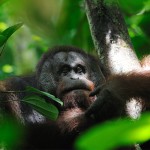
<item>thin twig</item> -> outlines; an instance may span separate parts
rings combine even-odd
[[[26,91],[0,91],[0,93],[24,93],[28,91]]]
[[[9,102],[18,101],[17,99],[15,100],[4,100],[0,101],[0,102],[4,103],[2,102]],[[20,101],[23,102],[25,102],[23,100],[19,100],[20,103]]]

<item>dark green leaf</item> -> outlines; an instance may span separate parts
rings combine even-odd
[[[4,45],[5,44],[7,40],[6,41],[6,37],[0,34],[0,47]]]
[[[43,91],[41,91],[35,88],[28,86],[26,88],[27,93],[28,92],[32,92],[40,94],[46,96],[51,99],[59,103],[59,105],[60,103],[62,107],[63,103],[60,99],[59,99],[55,97],[55,96]]]
[[[23,25],[23,23],[19,23],[15,25],[8,28],[1,33],[1,34],[7,38],[7,39],[17,30]]]
[[[38,96],[34,95],[33,96],[29,96],[25,97],[22,101],[27,103],[29,104],[36,110],[40,113],[47,117],[48,118],[54,120],[56,120],[58,116],[58,109],[56,108],[57,107],[47,102],[42,98]]]
[[[23,25],[23,23],[19,23],[15,25],[10,27],[3,31],[0,35],[0,47],[3,46],[10,36],[18,29]]]
[[[117,147],[128,145],[132,145],[136,143],[140,143],[150,139],[150,113],[143,115],[140,119],[135,121],[136,120],[125,119],[119,120],[115,120],[111,122],[107,122],[100,125],[98,125],[91,129],[81,136],[79,138],[76,142],[76,146],[78,150],[82,149],[86,150],[90,150],[97,149],[104,150],[113,149]]]

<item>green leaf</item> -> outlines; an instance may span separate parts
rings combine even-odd
[[[4,116],[5,118],[1,120],[0,121],[0,149],[12,149],[13,146],[19,144],[19,142],[17,142],[21,139],[19,138],[22,138],[23,128],[16,122],[10,118],[6,116]]]
[[[19,23],[17,24],[12,26],[4,30],[1,34],[7,38],[7,39],[17,30],[23,25],[23,23]]]
[[[0,47],[4,45],[6,41],[6,37],[0,34]]]
[[[85,150],[90,150],[97,149],[104,150],[113,149],[117,147],[123,146],[132,145],[136,143],[140,143],[150,139],[150,113],[142,115],[142,117],[138,120],[130,120],[129,118],[127,119],[115,120],[111,122],[107,122],[100,125],[98,125],[88,131],[84,134],[79,137],[76,142],[76,145],[75,145],[78,150],[84,149]]]
[[[45,96],[57,102],[62,106],[63,104],[63,102],[59,99],[55,97],[55,96],[43,91],[41,91],[35,88],[28,86],[26,88],[27,93],[28,92],[32,92],[40,94]]]
[[[42,98],[38,96],[34,95],[30,96],[26,96],[22,101],[27,103],[29,104],[37,111],[48,118],[54,120],[56,120],[58,116],[58,111],[57,107],[47,102]]]
[[[19,23],[15,25],[10,27],[3,31],[0,35],[0,47],[3,46],[10,36],[23,25],[23,23]]]

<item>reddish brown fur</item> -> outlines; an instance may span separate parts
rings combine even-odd
[[[107,84],[108,88],[109,89],[113,90],[113,92],[120,95],[120,98],[127,99],[131,98],[132,97],[136,97],[149,98],[150,96],[150,95],[147,94],[150,93],[150,71],[144,71],[140,72],[134,72],[127,74],[121,75],[117,75],[109,79]]]

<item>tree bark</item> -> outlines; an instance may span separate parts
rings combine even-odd
[[[104,74],[106,78],[107,77],[111,75],[118,74],[127,73],[131,71],[141,69],[141,66],[135,53],[130,39],[124,19],[120,10],[118,6],[118,4],[117,0],[85,0],[85,7],[88,20],[95,48],[98,54],[104,70]],[[135,99],[131,99],[127,101],[126,106],[127,115],[134,119],[138,118],[140,116],[142,109],[142,105],[140,101]],[[136,146],[139,147],[135,149],[137,149],[140,147]]]
[[[133,48],[127,29],[124,19],[118,6],[117,0],[85,0],[85,6],[86,12],[90,27],[93,40],[96,49],[104,68],[105,75],[107,76],[120,73],[125,73],[130,71],[135,70],[140,68],[140,64],[136,55],[133,49]]]

